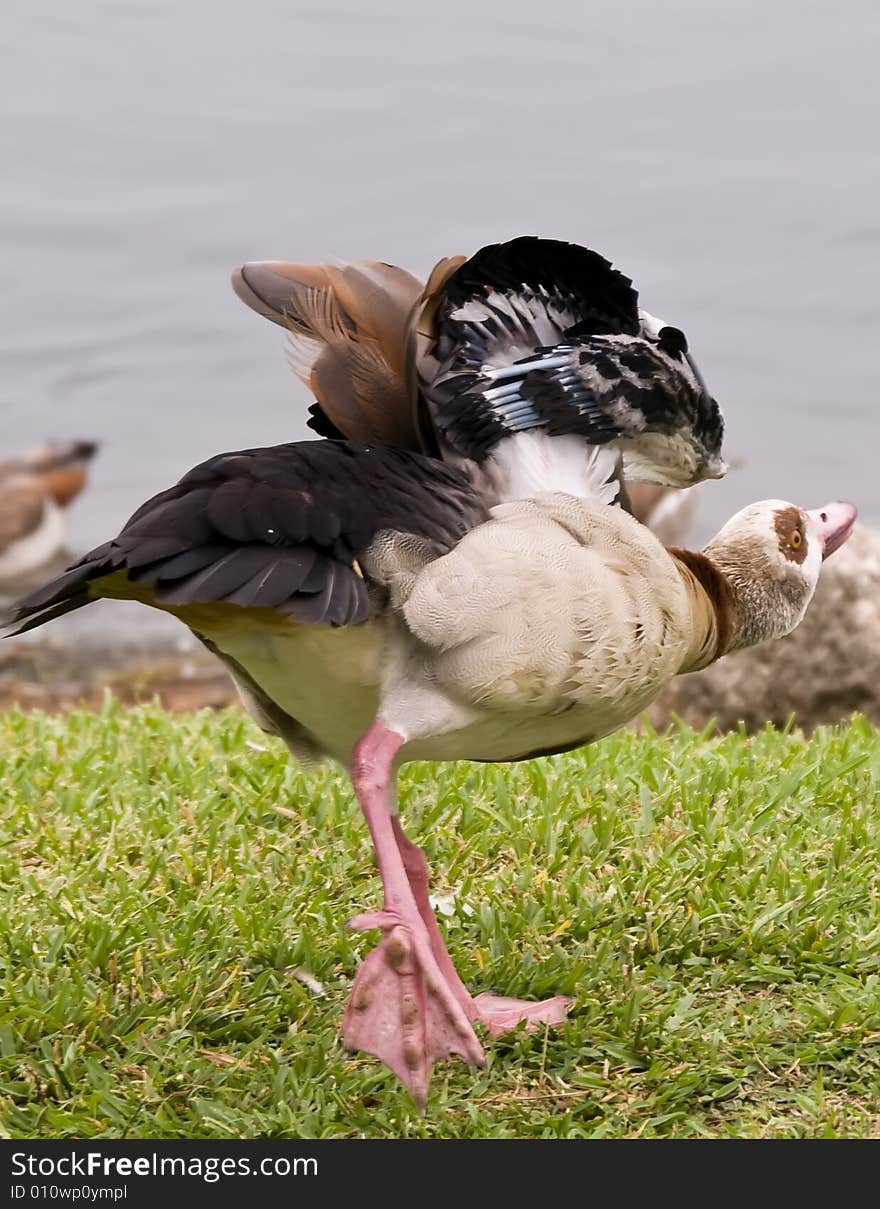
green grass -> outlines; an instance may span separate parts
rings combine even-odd
[[[238,712],[174,717],[153,706],[129,711],[110,704],[101,715],[0,715],[0,794],[4,818],[0,864],[0,1130],[13,1137],[500,1136],[880,1136],[880,735],[861,719],[842,729],[713,738],[685,731],[659,736],[624,733],[572,755],[512,766],[409,766],[402,778],[403,812],[411,835],[428,849],[438,894],[455,894],[458,909],[443,921],[452,955],[469,987],[532,997],[561,992],[577,997],[568,1026],[486,1043],[487,1067],[474,1073],[457,1062],[437,1066],[425,1118],[377,1060],[344,1053],[337,1032],[352,974],[375,936],[345,932],[345,919],[380,902],[367,832],[345,779],[330,769],[306,777]],[[320,996],[299,979],[303,969],[325,984]]]

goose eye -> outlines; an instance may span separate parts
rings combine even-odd
[[[795,530],[792,534],[789,540],[789,545],[793,550],[797,550],[801,547],[803,540],[801,533],[799,531]]]

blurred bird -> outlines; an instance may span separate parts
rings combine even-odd
[[[7,591],[20,589],[38,572],[45,571],[64,551],[67,532],[67,520],[64,510],[86,485],[88,465],[98,449],[94,442],[72,441],[50,443],[19,458],[0,462],[0,587]]]

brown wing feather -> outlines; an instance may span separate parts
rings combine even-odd
[[[287,326],[291,333],[291,362],[296,373],[315,395],[324,413],[343,436],[358,442],[391,444],[411,451],[420,449],[404,375],[406,334],[410,314],[421,292],[421,282],[400,268],[377,262],[362,262],[339,265],[309,265],[285,262],[244,265],[233,277],[234,289],[245,302],[264,316]]]
[[[466,256],[456,256],[441,259],[433,268],[419,300],[419,305],[413,317],[413,330],[419,335],[432,339],[435,333],[434,320],[438,308],[445,296],[445,285],[454,272],[468,261]]]
[[[405,344],[409,317],[422,292],[422,283],[408,272],[395,266],[377,262],[348,263],[339,268],[326,266],[337,301],[353,322],[355,331],[360,337],[374,340],[383,357],[399,380],[403,381],[405,365]]]
[[[410,418],[408,402],[401,381],[395,377],[373,345],[333,342],[325,345],[317,355],[307,382],[325,414],[337,429],[349,439],[364,445],[381,443],[412,450],[417,448]]]
[[[405,377],[408,397],[412,403],[414,423],[418,436],[418,447],[432,456],[441,456],[441,450],[431,417],[421,397],[419,386],[419,368],[424,364],[435,339],[435,319],[436,313],[445,296],[444,292],[446,283],[452,274],[468,259],[464,256],[443,258],[435,265],[421,294],[410,313],[405,344],[406,354]]]

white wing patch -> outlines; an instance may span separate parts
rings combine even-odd
[[[565,330],[577,322],[578,316],[574,308],[560,297],[555,297],[545,291],[531,291],[522,294],[506,295],[494,290],[483,299],[472,298],[451,312],[449,319],[481,326],[489,322],[502,325],[502,331],[496,335],[485,331],[486,350],[482,371],[507,368],[511,362],[534,353],[536,348],[557,345]]]
[[[616,499],[620,487],[616,478],[619,463],[618,454],[604,446],[588,446],[581,437],[572,435],[552,436],[543,431],[518,432],[501,441],[487,460],[487,467],[500,502],[531,498],[542,492],[560,492],[609,504]]]

